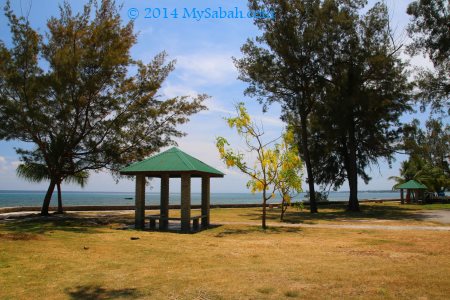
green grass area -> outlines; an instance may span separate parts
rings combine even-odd
[[[450,236],[448,232],[408,230],[404,231],[362,230],[272,227],[265,231],[258,226],[240,225],[223,225],[193,234],[123,230],[123,224],[133,223],[132,214],[112,215],[101,213],[73,213],[62,216],[22,218],[0,222],[0,299],[234,299],[321,299],[325,298],[368,299],[445,299],[450,293],[448,278],[450,274]],[[258,209],[213,209],[212,221],[258,221]],[[390,205],[376,204],[357,214],[358,218],[404,217],[413,212],[414,208],[402,207],[389,213]],[[328,207],[308,221],[321,222],[327,216],[337,215],[335,220],[352,217],[340,207]],[[278,212],[274,209],[269,213],[274,223],[277,219]],[[292,211],[299,218],[305,218],[309,213]],[[412,222],[407,217],[405,225]]]

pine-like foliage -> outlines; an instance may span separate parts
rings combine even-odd
[[[204,95],[191,98],[187,96],[163,99],[159,96],[158,91],[174,67],[174,61],[167,62],[167,54],[159,53],[148,64],[130,57],[130,49],[136,42],[132,21],[124,25],[114,0],[104,0],[100,4],[91,0],[80,13],[74,13],[66,1],[60,8],[60,16],[48,19],[45,37],[32,28],[28,20],[22,17],[17,17],[7,3],[5,10],[12,36],[12,47],[6,47],[4,42],[0,40],[0,118],[2,122],[0,129],[0,139],[18,140],[35,144],[35,150],[18,149],[24,163],[44,164],[47,168],[50,185],[42,210],[43,215],[47,213],[51,194],[56,183],[86,171],[107,169],[116,172],[120,167],[151,154],[162,147],[174,143],[172,138],[182,136],[183,132],[177,130],[177,125],[187,122],[189,116],[205,108],[202,103]]]

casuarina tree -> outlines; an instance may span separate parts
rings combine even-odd
[[[353,211],[359,210],[358,197],[358,177],[367,182],[371,179],[365,169],[372,164],[377,164],[379,159],[383,158],[390,162],[400,141],[401,132],[400,115],[410,108],[409,103],[411,86],[408,81],[405,65],[399,57],[400,47],[395,45],[390,27],[387,7],[382,3],[377,3],[364,14],[359,11],[363,6],[351,6],[346,2],[329,0],[325,3],[329,16],[323,32],[323,54],[328,62],[325,73],[328,79],[321,102],[311,120],[311,135],[316,139],[321,141],[320,150],[325,154],[321,155],[313,150],[315,162],[317,181],[322,184],[332,184],[337,187],[348,181],[350,193],[348,210]]]
[[[133,22],[125,23],[121,20],[118,7],[113,0],[104,0],[100,4],[91,0],[80,13],[74,13],[66,1],[60,8],[60,16],[48,19],[45,37],[34,29],[26,18],[16,16],[8,2],[5,8],[12,37],[12,46],[8,47],[0,40],[0,118],[2,122],[0,129],[0,139],[24,141],[35,146],[31,149],[18,149],[23,163],[35,163],[44,165],[50,182],[41,213],[48,214],[49,203],[55,186],[63,180],[91,171],[110,170],[114,172],[127,163],[143,158],[164,146],[174,143],[173,138],[182,136],[183,132],[177,130],[177,125],[187,122],[189,116],[205,108],[202,103],[204,95],[191,98],[186,96],[164,99],[157,93],[174,66],[174,61],[168,61],[165,53],[158,54],[148,63],[133,59],[130,54],[130,49],[136,42],[136,36],[133,32]]]
[[[409,52],[413,55],[420,53],[426,54],[432,61],[434,69],[418,69],[417,82],[419,88],[416,97],[422,104],[423,109],[429,104],[433,112],[438,112],[450,114],[450,13],[450,4],[448,0],[416,0],[409,4],[407,12],[412,18],[408,26],[408,32],[413,41],[408,47]]]
[[[306,167],[307,180],[310,194],[310,211],[313,213],[318,211],[315,197],[315,180],[313,172],[313,162],[311,158],[310,144],[313,142],[309,134],[309,125],[310,116],[322,92],[325,79],[323,75],[323,64],[319,55],[323,20],[321,14],[321,1],[315,0],[298,1],[290,0],[250,0],[249,7],[256,10],[272,10],[274,18],[267,18],[255,19],[254,23],[261,30],[261,35],[253,39],[248,39],[241,49],[243,57],[234,61],[240,73],[239,78],[248,84],[245,94],[254,97],[267,109],[269,104],[276,103],[281,104],[283,111],[282,119],[293,126],[298,146],[299,153]]]

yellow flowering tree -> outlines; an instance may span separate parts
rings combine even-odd
[[[254,163],[250,165],[245,161],[245,157],[242,152],[233,150],[230,146],[229,142],[223,137],[216,137],[216,145],[219,151],[221,159],[224,161],[228,168],[236,168],[251,178],[246,185],[253,193],[262,192],[263,211],[262,212],[262,227],[266,229],[266,202],[275,197],[275,192],[279,191],[283,199],[283,209],[282,214],[284,214],[286,204],[290,202],[291,194],[291,190],[301,191],[301,177],[299,173],[301,165],[293,140],[294,138],[291,130],[284,134],[282,143],[271,146],[275,141],[265,143],[262,139],[264,131],[253,122],[251,120],[243,103],[239,103],[236,107],[237,116],[228,118],[226,120],[230,128],[235,128],[237,132],[244,140],[246,145],[247,151],[255,154],[256,158]]]
[[[302,164],[298,154],[297,145],[294,138],[294,131],[290,128],[283,134],[282,143],[276,145],[276,152],[278,153],[281,164],[277,173],[277,177],[275,179],[275,185],[282,199],[282,209],[280,217],[282,221],[287,208],[291,205],[291,199],[296,195],[302,191],[301,179],[302,173]]]

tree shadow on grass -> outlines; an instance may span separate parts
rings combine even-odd
[[[2,221],[0,226],[3,230],[19,233],[43,234],[57,230],[76,233],[98,233],[100,228],[115,223],[127,221],[123,220],[103,217],[83,216],[74,214],[68,215],[59,215],[41,216],[38,214],[32,214],[34,215],[21,216]]]
[[[141,296],[137,289],[132,288],[118,289],[107,289],[98,285],[85,285],[83,286],[77,286],[71,289],[67,289],[65,291],[68,295],[70,299],[96,300],[101,299],[125,299],[123,298],[132,299],[136,299]]]
[[[290,233],[297,233],[302,232],[302,229],[297,227],[296,228],[292,227],[267,227],[266,229],[262,229],[262,227],[256,226],[248,226],[250,227],[242,228],[227,228],[220,232],[215,235],[215,237],[219,237],[220,238],[233,235],[243,235],[253,233],[273,234]]]
[[[311,214],[307,208],[300,211],[291,208],[286,211],[283,223],[300,224],[314,224],[318,221],[322,220],[335,221],[352,221],[356,222],[360,221],[387,220],[425,221],[433,218],[433,217],[417,213],[418,210],[392,205],[370,205],[360,204],[361,211],[357,212],[353,212],[347,211],[345,205],[330,205],[319,207],[319,213]],[[267,220],[280,222],[279,221],[281,210],[279,209],[269,209],[267,212]],[[261,211],[256,210],[245,214],[241,214],[242,217],[253,220],[261,220]]]

